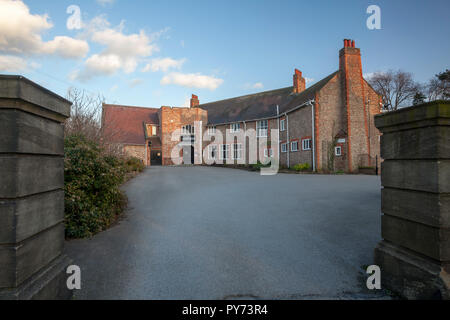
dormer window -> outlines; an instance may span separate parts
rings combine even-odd
[[[157,136],[157,126],[155,125],[147,125],[147,134],[150,138],[151,137]]]
[[[230,128],[230,132],[233,133],[239,132],[240,130],[240,123],[235,123],[231,124]]]
[[[208,135],[209,135],[211,136],[216,134],[216,127],[214,126],[209,126],[208,129]]]

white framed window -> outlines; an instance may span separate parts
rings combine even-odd
[[[284,143],[282,144],[281,145],[281,152],[283,153],[287,153],[288,151],[288,143]]]
[[[280,131],[286,131],[286,120],[284,119],[280,121]]]
[[[216,127],[214,126],[209,126],[208,129],[208,135],[215,135],[216,133]]]
[[[294,152],[295,152],[299,151],[299,142],[297,141],[292,141],[291,144],[291,151]]]
[[[312,150],[312,139],[303,139],[302,142],[302,150],[304,151],[308,151]]]
[[[257,121],[257,137],[268,137],[268,120]]]
[[[150,136],[157,136],[157,126],[153,125],[147,125],[147,134]]]
[[[265,149],[264,152],[264,157],[267,158],[272,158],[273,156],[273,150],[271,149]]]
[[[342,156],[342,147],[340,146],[336,147],[335,148],[335,155],[339,157]]]
[[[240,131],[240,123],[234,123],[230,125],[230,131],[231,133],[235,133]]]
[[[194,126],[190,125],[186,125],[182,127],[182,134],[185,135],[193,135],[195,134],[195,130]]]
[[[208,147],[208,151],[209,159],[212,160],[216,160],[217,158],[217,146],[215,145],[209,145]]]
[[[230,145],[221,145],[220,150],[220,160],[227,160],[229,159],[230,149]]]
[[[242,158],[243,148],[242,144],[233,144],[233,150],[232,159],[235,160],[241,160]]]

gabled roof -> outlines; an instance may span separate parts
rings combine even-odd
[[[111,142],[127,144],[145,145],[145,135],[144,124],[152,124],[159,125],[159,117],[158,113],[159,109],[155,108],[132,107],[130,106],[103,104],[103,114],[102,125],[105,132],[106,136]]]
[[[339,71],[336,71],[299,94],[293,94],[293,87],[289,87],[230,99],[203,104],[198,107],[208,111],[208,116],[209,124],[216,125],[221,124],[270,118],[277,116],[277,105],[281,114],[290,111],[315,98],[316,92],[323,88]]]

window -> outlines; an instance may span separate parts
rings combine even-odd
[[[216,133],[216,128],[215,126],[211,126],[209,127],[208,128],[208,135],[215,135]]]
[[[268,120],[264,120],[262,121],[258,121],[257,124],[257,137],[267,137],[268,135]]]
[[[209,145],[208,148],[208,156],[210,160],[215,160],[217,156],[217,146],[215,145]]]
[[[282,153],[286,153],[288,150],[288,143],[284,143],[282,144],[281,145],[281,151]]]
[[[299,143],[298,141],[295,141],[291,142],[291,150],[292,152],[296,152],[299,151]]]
[[[342,156],[342,147],[339,146],[335,148],[335,155],[339,157]]]
[[[185,135],[191,135],[195,134],[195,131],[194,126],[190,125],[187,125],[182,127],[182,134]]]
[[[312,139],[303,139],[302,142],[302,150],[304,151],[308,151],[312,150]]]
[[[280,131],[286,131],[286,120],[284,119],[280,121]]]
[[[151,125],[147,125],[147,132],[148,136],[156,136],[157,134],[157,126]]]
[[[233,147],[233,160],[241,160],[242,158],[242,150],[243,152],[242,144],[234,144]]]
[[[195,142],[195,130],[194,126],[190,125],[187,125],[182,127],[182,133],[181,140],[182,142],[191,143]]]
[[[220,161],[221,160],[227,160],[229,157],[230,145],[221,145]]]
[[[231,124],[230,128],[230,132],[233,133],[239,132],[240,130],[240,123],[233,123],[235,124]]]
[[[264,152],[264,157],[267,158],[272,158],[273,156],[273,150],[271,149],[265,149]]]

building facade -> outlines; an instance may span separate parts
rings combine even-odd
[[[141,159],[146,165],[159,164],[165,165],[217,163],[238,164],[247,164],[259,161],[268,164],[273,156],[279,155],[280,167],[292,167],[298,164],[308,164],[316,171],[330,172],[341,171],[351,173],[358,172],[360,168],[376,167],[380,160],[380,133],[374,126],[374,115],[381,113],[381,98],[363,77],[360,49],[355,47],[355,41],[344,39],[344,46],[339,52],[339,69],[307,89],[302,72],[296,69],[293,78],[293,86],[285,88],[204,104],[200,103],[198,96],[192,95],[190,108],[180,108],[162,107],[158,109],[108,105],[103,106],[102,126],[107,137],[113,142],[121,144],[126,152]],[[246,134],[249,132],[254,133],[253,137],[238,138],[238,133]],[[272,137],[274,133],[279,137]]]

